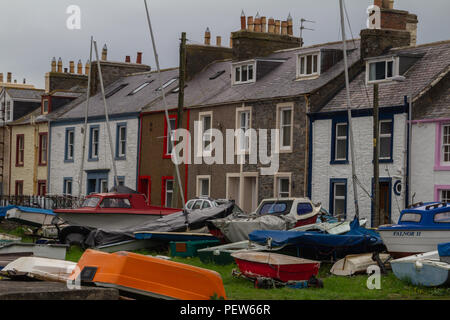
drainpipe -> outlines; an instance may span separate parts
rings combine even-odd
[[[305,156],[306,158],[309,153],[309,148],[310,148],[309,144],[309,140],[310,130],[312,130],[313,129],[308,126],[308,117],[307,115],[310,111],[310,102],[308,94],[304,94],[304,98],[306,103],[305,114],[305,129],[306,127],[305,144],[306,148],[305,149]],[[309,159],[305,159],[305,166],[304,170],[305,174],[304,175],[304,192],[303,197],[307,197],[308,181],[308,176],[309,172],[307,167],[313,164],[308,163]]]

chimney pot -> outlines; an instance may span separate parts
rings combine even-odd
[[[90,69],[90,63],[88,59],[85,65],[85,74],[88,75],[89,75]]]
[[[57,68],[57,72],[62,73],[63,69],[63,66],[61,56],[58,61]]]
[[[272,33],[271,34],[275,33],[275,19],[274,21],[273,17],[270,17],[268,21],[268,33]]]
[[[7,74],[7,83],[11,83],[12,79],[12,74],[13,73],[9,72]]]
[[[17,84],[17,79],[14,79],[14,84]]]
[[[221,36],[217,36],[216,39],[216,45],[220,47],[222,45],[221,42],[222,39]]]
[[[107,60],[107,55],[108,49],[106,43],[103,47],[102,52],[102,60],[105,61]]]
[[[208,26],[205,32],[205,37],[204,41],[205,45],[210,45],[211,35],[209,27]]]
[[[281,26],[281,21],[279,20],[275,20],[275,34],[280,34],[281,32],[280,28]]]
[[[246,17],[244,12],[242,9],[241,18],[241,30],[246,30]]]
[[[51,62],[51,72],[56,72],[57,65],[56,60],[56,59],[54,56]]]
[[[137,56],[136,61],[137,64],[142,64],[142,52],[137,52]]]
[[[247,16],[247,30],[250,31],[254,31],[254,25],[253,16],[249,16],[248,18]]]
[[[288,26],[287,21],[282,21],[281,24],[281,33],[282,35],[286,35],[289,33],[287,32]]]
[[[23,84],[26,84],[26,79],[24,78],[23,80]]]
[[[77,73],[81,75],[83,72],[82,70],[83,66],[81,60],[79,60],[77,64]]]
[[[75,73],[75,68],[74,61],[70,61],[69,64],[69,68],[71,69],[69,69],[71,74]]]
[[[126,56],[125,61],[126,63],[130,63],[131,61],[131,57],[130,56]]]
[[[255,16],[254,25],[254,31],[257,32],[261,32],[261,17],[260,19],[259,14],[257,14],[256,18]]]
[[[64,68],[64,73],[68,73],[68,68]]]
[[[293,36],[293,20],[291,14],[289,13],[287,20],[287,34],[291,36]]]
[[[0,73],[0,83],[3,83],[3,73]]]
[[[261,18],[261,32],[266,33],[267,31],[267,20],[265,16],[264,16],[262,17]]]

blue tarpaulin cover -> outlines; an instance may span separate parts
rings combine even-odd
[[[272,247],[279,247],[287,245],[297,245],[309,247],[330,248],[336,248],[363,247],[381,245],[382,241],[379,235],[374,231],[360,227],[359,222],[356,218],[351,224],[351,230],[347,233],[343,235],[335,235],[317,232],[289,231],[272,231],[256,230],[249,234],[249,240],[266,246],[268,238],[272,239]]]
[[[450,243],[445,243],[441,244],[438,244],[438,252],[440,257],[450,257]]]
[[[18,208],[20,210],[24,212],[28,212],[45,214],[50,215],[55,215],[52,210],[43,209],[37,208],[28,207],[18,206],[10,205],[12,206],[0,207],[0,217],[4,217],[5,216],[7,211],[14,208]]]

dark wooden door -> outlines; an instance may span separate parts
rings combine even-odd
[[[389,182],[380,182],[380,197],[379,201],[380,215],[380,224],[389,224],[390,222],[390,210],[391,206],[390,199],[390,186]]]

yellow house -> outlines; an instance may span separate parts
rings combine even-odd
[[[11,132],[10,137],[10,144],[11,148],[10,157],[10,172],[9,195],[33,195],[42,196],[46,194],[47,190],[47,178],[48,148],[48,122],[39,122],[35,120],[41,113],[41,107],[31,113],[9,124]]]

